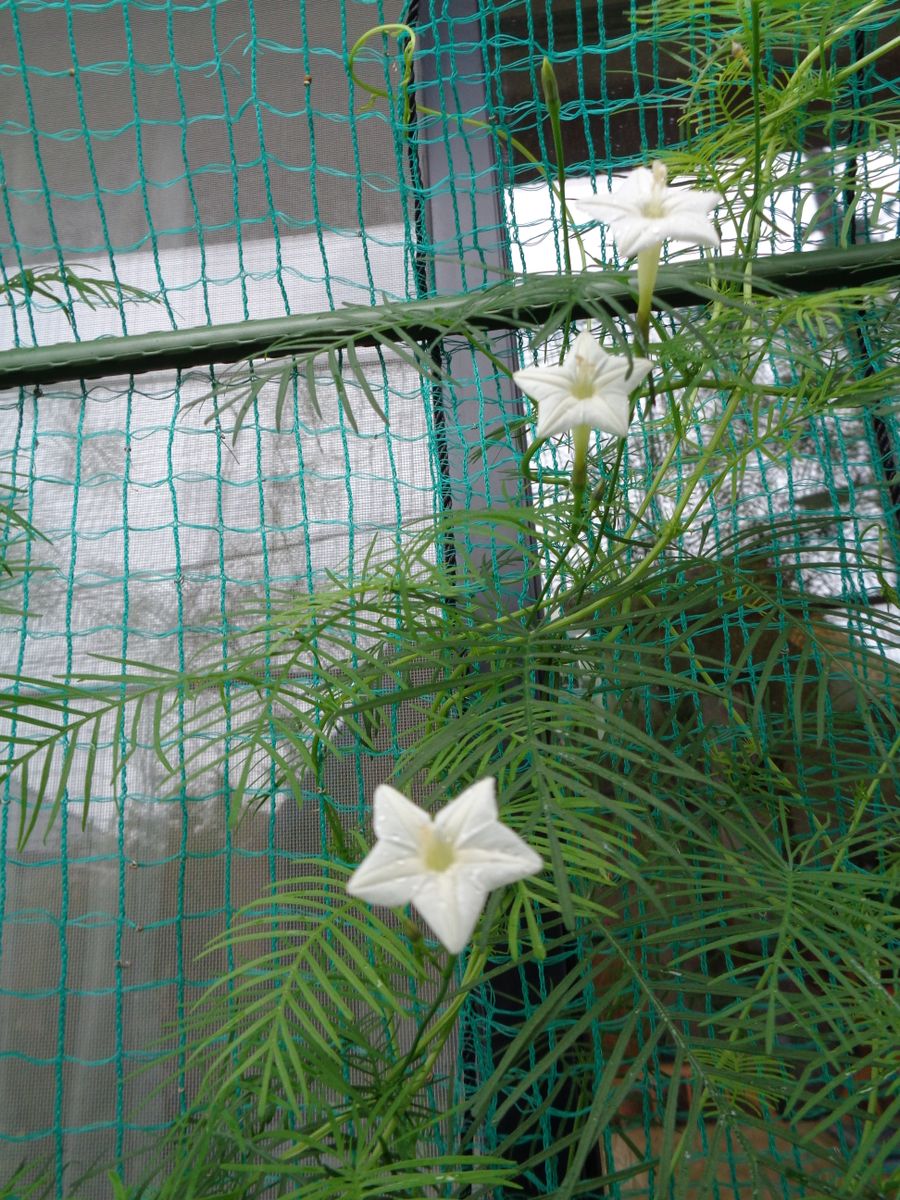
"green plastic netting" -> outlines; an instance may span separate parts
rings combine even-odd
[[[573,191],[679,144],[685,61],[700,64],[728,26],[718,3],[698,4],[691,27],[641,24],[634,1],[344,0],[164,0],[0,1],[0,286],[27,270],[60,279],[0,307],[2,349],[20,349],[404,300],[480,286],[508,271],[558,268],[559,214],[545,186],[500,135],[516,135],[543,163],[554,161],[538,100],[541,56],[551,54],[559,77]],[[325,365],[316,380],[317,413],[304,380],[292,383],[284,420],[276,422],[271,390],[258,394],[232,447],[235,412],[209,397],[232,368],[214,361],[189,367],[11,388],[1,394],[3,488],[48,541],[27,540],[10,524],[6,542],[41,570],[14,579],[0,628],[4,672],[44,678],[88,669],[96,653],[181,668],[198,646],[218,637],[224,662],[242,611],[288,589],[312,591],[329,568],[355,568],[368,547],[393,545],[411,518],[500,502],[522,451],[518,403],[506,379],[467,347],[446,347],[455,391],[426,384],[405,360],[378,346],[360,352],[387,424],[374,414],[351,374],[345,384],[359,427],[354,431]],[[225,964],[196,957],[211,936],[327,835],[315,788],[300,808],[271,775],[253,786],[263,808],[235,831],[227,826],[228,764],[216,763],[173,797],[150,750],[128,762],[123,806],[98,785],[83,829],[80,795],[70,795],[63,818],[18,846],[17,794],[8,784],[0,813],[0,1183],[23,1159],[49,1159],[56,1196],[96,1163],[125,1157],[180,1110],[189,1081],[159,1064],[158,1039]],[[834,594],[859,594],[872,585],[862,552],[877,543],[900,562],[890,416],[878,424],[865,411],[841,422],[824,414],[780,460],[761,454],[710,511],[711,536],[726,540],[742,521],[772,522],[790,506],[846,514],[827,585]],[[852,199],[828,178],[779,196],[765,250],[781,253],[846,242],[848,212],[858,243],[897,237],[896,161],[887,146],[855,164],[870,190]],[[500,1057],[512,1014],[526,1012],[555,985],[552,964],[478,995],[466,1009],[455,1049],[459,1085],[475,1094]],[[475,118],[486,127],[463,129],[457,117],[418,117],[412,141],[400,110],[401,53],[395,41],[371,45],[356,69],[391,98],[374,103],[347,75],[347,53],[371,26],[403,19],[419,33],[412,96],[418,105]],[[327,793],[350,827],[364,826],[372,787],[386,776],[403,740],[403,712],[377,753],[360,746],[331,769]],[[524,1141],[550,1142],[571,1117],[566,1078],[550,1078],[521,1099]],[[634,1098],[634,1128],[651,1144],[650,1091],[667,1066],[655,1053]],[[498,585],[514,597],[525,592],[513,563],[484,546]],[[751,1195],[735,1144],[718,1195]],[[105,282],[108,304],[85,302],[65,271]],[[659,449],[640,437],[628,444],[629,468],[635,481]],[[895,85],[882,59],[858,83],[881,98]],[[646,1194],[647,1174],[620,1182],[621,1195]],[[533,1190],[551,1195],[558,1178],[543,1165]],[[498,354],[520,355],[516,341],[500,338]],[[891,34],[874,22],[866,46]],[[97,780],[114,749],[101,744]],[[499,428],[481,459],[469,453]],[[131,289],[152,293],[156,303],[137,303]],[[107,1195],[101,1180],[78,1194]],[[561,1010],[556,1037],[575,1019]]]

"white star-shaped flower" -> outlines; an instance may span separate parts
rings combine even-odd
[[[374,830],[378,841],[347,882],[347,893],[377,905],[400,906],[411,902],[449,952],[458,954],[469,941],[490,890],[541,871],[543,861],[520,837],[498,820],[494,778],[486,778],[471,786],[432,817],[392,787],[381,784],[374,793]]]
[[[631,413],[629,394],[640,385],[653,366],[647,359],[607,355],[590,333],[582,332],[577,337],[563,365],[526,368],[514,373],[513,378],[519,388],[538,403],[537,439],[544,438],[580,426],[590,426],[619,437],[626,437]]]
[[[644,167],[635,168],[608,196],[589,197],[575,202],[585,212],[611,226],[619,253],[624,258],[630,258],[642,251],[661,244],[667,239],[701,246],[718,247],[719,236],[708,214],[724,199],[719,193],[667,186],[667,172],[664,163],[656,161],[651,169]]]

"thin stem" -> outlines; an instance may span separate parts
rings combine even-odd
[[[572,269],[569,241],[569,226],[567,205],[565,199],[565,162],[560,115],[561,104],[557,80],[550,60],[545,55],[541,70],[541,81],[551,126],[556,162],[558,192],[561,208],[563,262],[566,275],[571,275]],[[568,347],[571,327],[571,313],[567,312],[564,320],[562,344],[560,352],[561,363]],[[582,246],[582,258],[584,262],[584,251]]]
[[[830,868],[831,874],[839,870],[846,856],[848,844],[854,835],[871,800],[876,790],[887,774],[892,763],[900,750],[900,735],[893,742],[887,755],[880,764],[878,769],[862,796],[856,804],[851,822],[846,835],[842,840],[842,844]]]
[[[620,587],[625,588],[640,580],[681,531],[681,519],[695,490],[702,482],[709,463],[713,457],[743,399],[743,392],[739,389],[735,389],[709,442],[704,448],[699,460],[678,501],[672,515],[663,527],[658,539],[644,558],[623,577]],[[550,621],[546,631],[556,631],[582,620],[597,609],[598,603],[594,600],[589,608],[576,610]],[[615,626],[603,640],[610,641],[620,633],[622,626]],[[635,518],[625,535],[626,541],[636,529]],[[671,460],[676,446],[674,442],[666,459]]]
[[[605,491],[607,497],[599,524],[599,533],[601,537],[603,532],[606,527],[610,516],[615,489],[618,484],[620,471],[625,449],[626,439],[622,438],[619,443],[612,470],[605,483]]]
[[[402,1078],[405,1074],[407,1068],[417,1055],[426,1029],[442,1005],[448,991],[459,956],[454,954],[449,956],[441,976],[441,982],[438,993],[422,1020],[411,1047],[396,1069],[398,1076]]]
[[[674,437],[669,448],[659,465],[655,475],[629,526],[623,536],[627,540],[636,532],[644,515],[651,504],[662,483],[668,476],[670,467],[680,448],[679,440]],[[690,394],[696,391],[696,388],[690,388]]]
[[[857,59],[846,67],[836,73],[833,77],[833,84],[839,85],[856,73],[865,68],[885,55],[890,53],[900,46],[900,34],[887,42],[880,45],[867,54]]]
[[[589,551],[588,558],[582,573],[581,581],[573,588],[572,603],[576,606],[580,604],[587,586],[602,550],[604,535],[610,516],[614,497],[618,488],[619,476],[625,448],[625,439],[621,439],[618,444],[615,460],[611,471],[602,484],[606,498],[603,511],[598,523],[595,537]],[[595,500],[588,505],[588,511],[593,509]]]
[[[539,482],[554,485],[566,485],[571,483],[570,477],[566,475],[543,471],[539,477],[531,473],[530,466],[532,460],[549,439],[545,438],[538,438],[527,447],[520,463],[520,474],[530,482]]]
[[[467,998],[472,981],[482,976],[488,957],[486,950],[471,951],[460,988],[448,1007],[428,1034],[427,1043],[432,1047],[423,1062],[410,1076],[406,1075],[414,1051],[418,1051],[424,1039],[426,1027],[445,997],[457,960],[456,955],[450,958],[443,974],[441,991],[427,1013],[414,1042],[412,1050],[392,1074],[391,1082],[396,1078],[401,1084],[398,1092],[382,1117],[376,1134],[360,1164],[364,1167],[389,1144],[400,1114],[408,1109],[410,1100],[428,1080],[456,1023],[458,1012]]]
[[[636,319],[638,349],[643,354],[648,353],[650,323],[654,291],[657,279],[662,247],[661,242],[638,252],[637,278],[638,282],[638,305]],[[652,411],[654,400],[654,393],[651,381],[644,413],[648,417]]]
[[[817,59],[822,58],[827,50],[846,35],[856,29],[864,22],[865,18],[884,7],[884,0],[871,0],[868,4],[864,5],[855,13],[853,18],[832,30],[798,65],[792,72],[791,85],[811,70]],[[769,116],[770,121],[781,115],[783,110],[778,110]]]
[[[859,9],[852,19],[837,27],[805,56],[792,72],[790,81],[784,93],[788,98],[787,102],[762,117],[760,126],[767,127],[780,124],[784,118],[796,109],[797,102],[791,94],[799,83],[834,44],[859,27],[868,16],[876,12],[884,6],[884,0],[870,0],[870,2]],[[859,69],[860,64],[852,64],[834,76],[834,82],[840,82],[851,73]],[[894,45],[897,39],[892,39],[889,43],[879,48],[879,52],[883,53]]]
[[[749,305],[752,299],[752,285],[753,257],[761,225],[760,205],[762,201],[762,145],[761,92],[762,83],[761,66],[761,13],[760,0],[751,0],[751,74],[754,134],[753,189],[747,245],[747,260],[744,273],[743,292],[744,302]]]
[[[404,73],[399,84],[403,95],[403,122],[406,127],[410,124],[411,107],[408,94],[413,75],[413,61],[416,45],[416,34],[411,26],[400,23],[388,23],[371,28],[358,38],[350,50],[347,59],[347,70],[354,84],[371,95],[370,105],[377,98],[390,100],[388,92],[360,78],[355,71],[355,63],[359,53],[370,39],[380,34],[406,37],[407,41],[403,48]],[[546,166],[521,142],[492,123],[463,115],[447,113],[420,104],[416,107],[418,115],[455,119],[462,125],[491,132],[499,137],[509,146],[514,149],[539,172],[559,201],[565,230],[572,216],[567,207],[564,195],[552,178]],[[583,268],[587,264],[587,259],[580,234],[575,230],[574,235],[580,249]],[[567,253],[568,237],[565,241]]]

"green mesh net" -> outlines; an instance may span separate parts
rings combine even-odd
[[[572,196],[686,138],[678,119],[698,71],[731,30],[722,5],[698,3],[690,26],[645,21],[632,3],[447,0],[407,4],[385,0],[84,3],[0,1],[0,237],[2,285],[20,284],[0,310],[3,348],[17,350],[430,297],[560,265],[560,212],[542,178],[507,142],[513,135],[546,165],[554,158],[538,100],[541,57],[551,55],[559,78]],[[217,638],[224,663],[243,612],[291,589],[312,592],[329,569],[356,571],[371,546],[392,546],[413,518],[498,504],[522,454],[520,401],[505,376],[467,346],[445,347],[454,389],[424,381],[407,360],[378,345],[359,352],[386,424],[367,405],[351,372],[345,382],[356,430],[325,365],[315,380],[293,379],[278,422],[270,391],[257,394],[232,445],[236,413],[216,398],[233,367],[201,352],[193,365],[46,383],[2,392],[3,486],[46,543],[7,523],[5,544],[35,568],[4,592],[12,611],[0,613],[4,672],[43,679],[91,669],[97,654],[181,669],[197,647]],[[131,757],[123,776],[124,805],[102,788],[116,748],[107,741],[76,750],[98,760],[88,819],[81,827],[82,795],[70,795],[63,817],[18,847],[17,796],[7,783],[0,821],[0,1182],[23,1160],[48,1160],[51,1193],[61,1197],[86,1170],[134,1151],[183,1107],[192,1082],[160,1061],[159,1041],[173,1022],[183,1043],[185,1009],[229,963],[197,956],[211,936],[328,837],[314,785],[300,807],[272,771],[247,791],[259,811],[235,830],[226,821],[230,765],[212,755],[208,770],[172,796],[150,749]],[[707,535],[724,543],[749,519],[764,529],[788,509],[836,514],[839,551],[806,582],[833,595],[861,595],[873,584],[865,553],[876,546],[899,561],[893,419],[859,411],[851,420],[824,415],[782,453],[759,455],[710,508]],[[816,176],[774,199],[764,250],[774,254],[897,237],[896,162],[888,146],[855,159],[851,177]],[[571,970],[571,951],[536,970],[512,969],[467,1004],[454,1052],[459,1093],[474,1097],[500,1061],[514,1028]],[[591,1075],[603,1069],[604,1030],[593,1051],[537,1080],[522,1066],[512,1107],[485,1115],[484,1149],[520,1128],[523,1163],[591,1112]],[[602,1138],[614,1195],[652,1195],[653,1103],[673,1063],[656,1048],[634,1078],[625,1134]],[[404,745],[401,713],[376,752],[346,736],[350,753],[328,770],[327,795],[349,827],[366,827],[369,797]],[[357,61],[358,74],[390,98],[376,102],[347,75],[347,53],[373,25],[403,20],[418,31],[410,126],[402,110],[402,53],[396,41],[373,42]],[[721,1197],[758,1195],[744,1146],[731,1145],[715,1187]],[[891,36],[883,15],[835,49],[836,68]],[[498,586],[516,600],[527,592],[513,557],[482,546]],[[628,479],[637,487],[660,454],[649,433],[628,441]],[[859,107],[891,94],[889,59],[858,75]],[[552,1158],[525,1175],[532,1194],[553,1194],[561,1176]],[[878,331],[863,325],[852,347],[861,377],[878,351]],[[562,1040],[576,1028],[580,992],[570,990],[550,1037]],[[537,462],[536,500],[555,491],[550,450]],[[525,351],[514,337],[498,338],[497,353],[514,361]],[[769,366],[790,385],[790,347]],[[583,944],[582,990],[598,986]],[[759,1132],[763,1152],[779,1159],[785,1148]],[[825,146],[839,147],[841,127],[823,125]],[[93,1181],[79,1195],[107,1195],[104,1181]],[[638,1044],[654,1035],[652,1019],[637,1032]],[[103,292],[82,291],[69,272]],[[597,253],[614,257],[598,231]],[[785,45],[785,70],[800,56]],[[731,437],[752,425],[739,415]]]

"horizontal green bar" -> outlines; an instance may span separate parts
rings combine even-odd
[[[481,292],[372,306],[352,306],[333,311],[43,346],[0,352],[0,389],[187,368],[263,356],[303,355],[354,339],[357,345],[378,344],[373,329],[384,331],[386,322],[400,323],[415,341],[434,340],[461,318],[485,331],[542,325],[554,308],[570,299],[576,300],[575,315],[585,315],[580,300],[615,312],[636,309],[635,288],[626,273],[592,272],[573,277],[539,275],[497,284]],[[884,282],[900,275],[900,241],[896,240],[841,249],[833,248],[761,258],[753,262],[753,283],[755,291],[805,293]],[[737,257],[693,261],[660,270],[655,294],[657,305],[672,308],[695,306],[708,300],[711,263],[719,279],[739,278],[746,265]]]

